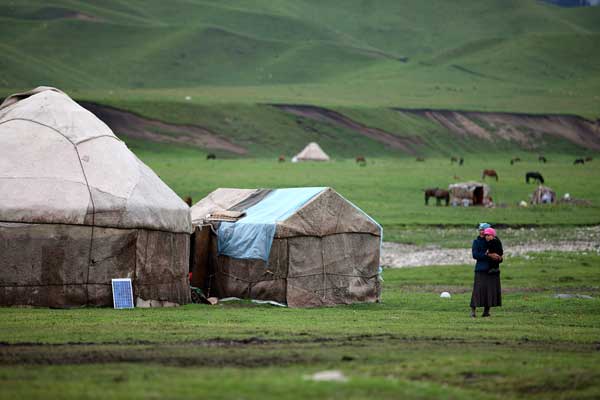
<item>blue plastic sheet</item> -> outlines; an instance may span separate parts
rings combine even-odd
[[[245,210],[246,216],[236,222],[221,222],[218,231],[218,250],[219,254],[242,259],[260,259],[268,261],[271,248],[276,229],[277,222],[285,220],[310,200],[327,188],[321,187],[278,189],[268,195],[264,200]]]

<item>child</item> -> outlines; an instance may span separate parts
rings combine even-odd
[[[497,260],[491,257],[488,259],[489,265],[488,274],[500,274],[500,263],[502,262],[503,250],[501,241],[496,237],[496,231],[492,228],[485,228],[484,233],[485,239],[487,243],[487,249],[486,253],[489,257],[490,254],[497,254],[501,258]]]

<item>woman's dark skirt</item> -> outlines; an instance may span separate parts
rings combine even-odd
[[[470,306],[473,307],[497,307],[501,306],[501,293],[500,274],[488,274],[487,271],[480,272],[476,270],[475,274],[474,283]]]

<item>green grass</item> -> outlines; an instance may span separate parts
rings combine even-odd
[[[368,158],[368,165],[362,168],[351,159],[336,159],[328,163],[278,163],[276,159],[221,159],[206,161],[204,152],[188,148],[126,139],[132,150],[147,164],[181,197],[191,195],[195,203],[218,187],[265,188],[312,186],[329,186],[335,189],[378,221],[395,237],[407,225],[455,225],[471,227],[482,221],[498,224],[521,225],[565,225],[598,224],[600,220],[600,186],[594,184],[600,165],[594,161],[581,166],[572,166],[572,157],[557,154],[547,155],[549,163],[540,165],[532,154],[517,153],[524,161],[511,166],[508,156],[493,155],[484,160],[483,154],[465,158],[465,166],[450,165],[448,158],[431,158],[422,163],[410,158]],[[425,207],[422,189],[435,186],[445,188],[456,181],[480,180],[482,168],[495,168],[499,175],[499,182],[488,181],[493,199],[500,206],[495,208],[469,207],[436,207],[434,199]],[[568,192],[574,198],[590,200],[590,206],[561,205],[521,208],[517,206],[519,201],[528,199],[536,185],[525,183],[525,171],[540,171],[550,186],[561,196]]]
[[[65,397],[139,398],[158,397],[181,398],[201,395],[205,398],[348,398],[375,396],[379,398],[532,398],[595,398],[600,394],[597,332],[600,327],[600,256],[551,253],[507,260],[502,267],[503,307],[493,310],[491,319],[468,318],[468,304],[473,273],[471,265],[385,270],[382,303],[311,309],[285,309],[231,302],[215,306],[190,305],[174,309],[137,309],[129,311],[90,309],[55,310],[15,308],[1,309],[0,350],[0,398]],[[316,371],[339,369],[350,378],[347,383],[320,383],[305,380]],[[591,294],[593,299],[556,299],[555,293]],[[441,290],[450,290],[452,299],[440,299]]]

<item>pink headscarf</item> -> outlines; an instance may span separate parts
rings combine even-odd
[[[485,234],[483,235],[493,235],[491,236],[496,237],[496,233],[495,229],[491,228],[486,228],[483,233]]]

